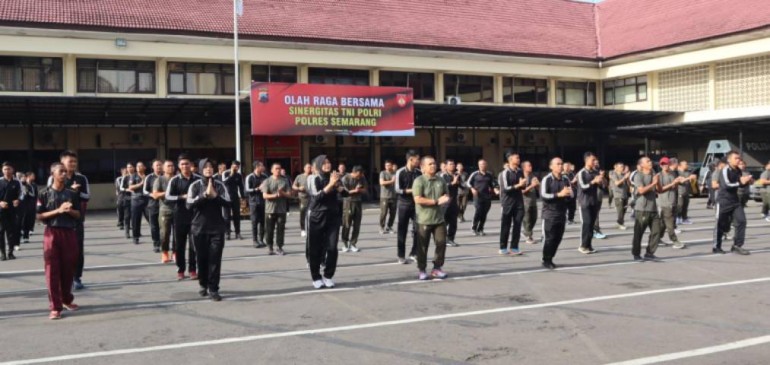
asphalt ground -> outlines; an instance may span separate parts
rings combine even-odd
[[[691,216],[695,224],[681,227],[680,240],[689,244],[687,249],[658,248],[659,262],[633,263],[630,251],[632,228],[622,232],[612,225],[614,210],[602,208],[601,222],[608,239],[593,242],[599,253],[587,256],[578,252],[580,225],[569,225],[555,262],[561,266],[553,272],[541,268],[541,245],[520,244],[526,254],[519,257],[498,256],[499,206],[493,205],[484,237],[472,236],[469,222],[460,224],[456,241],[462,246],[447,248],[447,280],[417,281],[416,264],[397,265],[395,235],[379,235],[376,210],[365,210],[359,253],[340,253],[335,289],[313,290],[306,265],[296,210],[289,218],[286,243],[287,256],[266,256],[266,249],[252,249],[249,221],[242,224],[246,240],[226,242],[220,291],[225,300],[217,303],[198,297],[196,281],[177,281],[175,264],[161,264],[147,239],[140,245],[131,244],[117,228],[114,213],[93,213],[87,219],[85,289],[75,292],[79,312],[65,312],[63,320],[49,321],[41,245],[41,226],[14,261],[0,262],[0,363],[140,364],[144,363],[233,364],[595,364],[623,362],[642,364],[666,361],[679,364],[770,364],[770,224],[760,219],[758,204],[749,202],[746,247],[753,252],[748,256],[711,254],[713,211],[705,209],[705,200],[693,200]],[[465,218],[473,217],[471,206]]]

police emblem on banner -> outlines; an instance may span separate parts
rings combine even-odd
[[[258,92],[258,98],[259,102],[265,103],[269,102],[269,96],[268,89],[266,88],[260,88]]]
[[[398,105],[401,107],[402,107],[406,106],[407,102],[407,95],[405,94],[397,94],[396,96]]]

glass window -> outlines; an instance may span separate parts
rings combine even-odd
[[[295,83],[297,82],[297,67],[293,66],[282,66],[260,65],[252,65],[252,81],[265,82],[272,82]]]
[[[168,65],[169,74],[168,79],[169,93],[174,94],[203,95],[225,95],[234,94],[235,90],[234,86],[235,82],[234,65],[230,64],[188,63],[170,62]]]
[[[561,81],[557,82],[556,99],[557,104],[563,105],[584,106],[591,106],[596,105],[596,82],[565,82]]]
[[[155,61],[135,61],[113,60],[87,59],[78,59],[77,64],[78,86],[78,92],[115,93],[155,93]]]
[[[547,104],[548,100],[548,83],[546,79],[515,78],[507,77],[503,79],[503,101],[509,103],[513,102],[517,103],[540,104]]]
[[[58,92],[62,91],[62,58],[13,57],[0,56],[0,91],[54,92]]]
[[[332,84],[355,85],[369,85],[369,70],[363,70],[341,69],[323,68],[309,68],[309,83],[314,84]]]
[[[608,105],[630,103],[647,100],[647,76],[640,76],[636,77],[606,81],[603,83],[604,91],[604,104]]]
[[[459,96],[463,102],[493,102],[493,76],[487,76],[459,75],[451,74],[444,74],[444,88],[445,96]]]
[[[412,88],[415,101],[416,100],[434,100],[435,96],[435,75],[431,73],[403,72],[389,71],[380,71],[380,86],[407,87]]]

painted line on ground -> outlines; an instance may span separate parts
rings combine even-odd
[[[609,365],[642,365],[653,364],[712,354],[740,349],[748,347],[770,343],[770,335],[767,335],[718,345],[679,352],[653,356],[608,364]]]

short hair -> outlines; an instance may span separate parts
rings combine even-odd
[[[734,155],[740,155],[740,152],[733,150],[732,150],[728,152],[725,157],[728,158],[729,158]]]
[[[281,164],[279,162],[275,162],[271,164],[271,170],[274,167],[279,166],[277,167],[282,168]]]
[[[519,153],[513,150],[510,150],[510,149],[505,152],[504,157],[506,161],[512,156],[515,155],[519,155]]]
[[[77,153],[72,150],[64,150],[64,151],[60,153],[59,158],[61,159],[67,157],[71,157],[76,158],[78,157]]]
[[[218,166],[222,166],[223,165],[227,166],[228,165],[224,162],[220,162],[218,165]]]
[[[419,155],[416,150],[410,149],[406,152],[406,159],[408,160],[413,157],[418,157]]]
[[[669,161],[670,165],[674,165],[679,163],[679,160],[676,158],[670,158]]]
[[[25,173],[25,177],[29,177],[34,175],[36,174],[32,171],[28,171]]]
[[[255,169],[260,166],[263,165],[262,161],[258,160],[254,160],[253,163],[253,168]]]
[[[170,159],[166,159],[164,162],[164,164],[166,163],[170,163],[174,164],[174,161]]]
[[[645,155],[643,156],[642,156],[637,160],[637,164],[638,166],[641,165],[642,161],[642,160],[647,159],[649,159],[649,157]]]
[[[390,159],[387,159],[384,161],[386,165],[388,163],[393,164],[394,162],[394,161]]]
[[[50,170],[52,173],[55,169],[60,168],[64,168],[64,166],[62,163],[58,162],[53,162],[50,167]],[[5,166],[5,163],[2,165]]]
[[[178,162],[181,162],[183,160],[191,161],[189,155],[183,153],[178,156]]]
[[[443,162],[446,164],[450,163],[454,163],[456,162],[452,159],[447,159]]]
[[[352,168],[352,172],[362,172],[363,170],[362,166],[360,165],[356,165]]]
[[[13,166],[9,161],[5,161],[2,163],[2,167],[9,167],[13,168]]]
[[[583,154],[583,159],[585,160],[591,157],[595,157],[596,155],[592,152],[588,151]]]
[[[240,161],[236,160],[232,161],[231,165],[241,166],[239,165],[241,165]]]
[[[430,159],[435,161],[435,159],[434,157],[430,155],[426,155],[421,158],[420,163],[423,164],[426,160]]]
[[[530,161],[526,160],[524,161],[523,161],[521,165],[524,166],[526,164],[532,165]]]
[[[624,165],[624,163],[619,161],[617,162],[615,162],[614,166],[616,166],[616,167],[620,165]]]
[[[164,162],[160,159],[156,158],[157,159],[153,159],[151,164],[154,164],[155,162],[159,162],[163,163]]]

